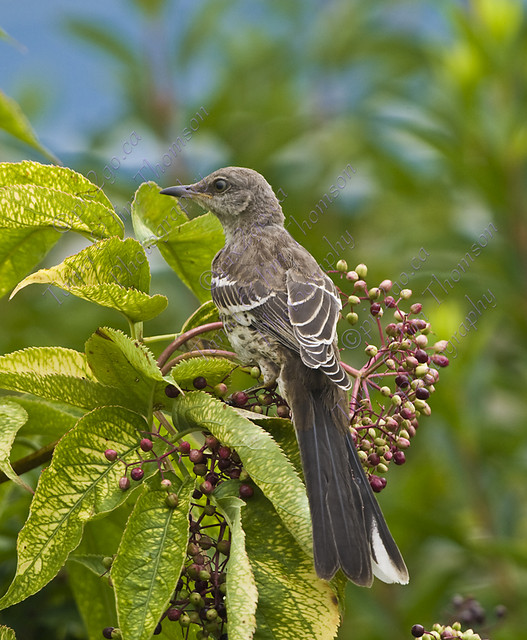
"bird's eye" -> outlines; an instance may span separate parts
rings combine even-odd
[[[219,178],[214,181],[214,187],[215,191],[220,193],[226,190],[228,186],[228,184],[226,180],[222,178]]]

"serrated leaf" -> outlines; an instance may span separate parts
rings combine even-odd
[[[11,466],[9,459],[10,451],[18,431],[26,422],[28,418],[27,412],[18,404],[8,399],[0,398],[0,470],[11,480],[32,493],[32,489],[16,474]]]
[[[302,629],[302,637],[320,640],[332,640],[337,633],[339,622],[339,608],[337,598],[330,584],[318,578],[315,572],[312,558],[303,553],[297,542],[286,529],[270,503],[258,490],[242,511],[242,523],[246,536],[246,547],[258,590],[257,627],[253,640],[289,640],[298,635],[298,630]]]
[[[235,449],[249,475],[269,499],[286,526],[307,554],[312,548],[311,525],[305,488],[293,466],[272,437],[263,429],[238,413],[234,409],[205,393],[196,391],[178,397],[173,406],[173,417],[178,429],[193,428],[197,430],[208,430],[225,445]]]
[[[32,184],[16,184],[0,187],[0,229],[35,228],[44,228],[53,229],[58,233],[63,233],[67,231],[75,231],[91,239],[100,239],[114,236],[123,237],[124,227],[119,217],[110,209],[96,200],[88,201],[87,199],[46,186],[40,186]]]
[[[0,640],[16,640],[16,638],[14,630],[5,626],[0,626]]]
[[[8,390],[30,393],[40,397],[87,409],[108,405],[121,404],[132,408],[136,408],[131,399],[119,390],[97,382],[90,371],[84,354],[72,350],[59,347],[33,347],[0,356],[0,388]]]
[[[181,334],[189,330],[205,324],[207,324],[219,321],[219,312],[217,307],[211,300],[207,300],[188,318],[181,329]]]
[[[151,352],[142,344],[130,338],[120,331],[110,328],[100,328],[86,341],[86,355],[89,366],[99,381],[106,385],[114,387],[119,389],[131,398],[136,398],[138,404],[146,410],[152,405],[158,407],[164,405],[167,399],[164,390],[167,384],[162,375]]]
[[[16,575],[6,594],[0,601],[0,608],[5,608],[23,600],[38,591],[50,581],[62,567],[68,556],[80,543],[85,523],[99,514],[115,509],[131,494],[119,489],[118,482],[123,473],[123,464],[118,460],[112,463],[106,460],[103,453],[106,448],[114,448],[125,462],[137,459],[137,447],[141,432],[148,430],[147,424],[140,415],[121,407],[103,407],[87,414],[79,420],[75,428],[66,434],[57,446],[50,467],[42,472],[26,523],[20,533],[17,541],[18,561]],[[152,465],[145,467],[145,477],[156,471]]]
[[[188,541],[190,496],[193,490],[193,483],[189,480],[181,485],[174,476],[172,480],[175,491],[179,496],[179,502],[177,508],[169,508],[165,502],[167,494],[163,489],[154,490],[147,486],[137,501],[126,528],[115,560],[112,566],[111,574],[115,590],[119,625],[126,640],[145,640],[150,639],[155,628],[172,597],[186,557]]]
[[[155,245],[157,241],[167,236],[174,227],[188,221],[188,217],[178,204],[176,200],[160,194],[161,187],[151,180],[140,185],[134,196],[131,209],[131,217],[135,236],[140,242]]]
[[[81,198],[88,202],[98,202],[110,210],[114,209],[113,205],[104,193],[102,189],[81,174],[67,167],[47,165],[32,161],[24,161],[17,163],[0,163],[0,186],[32,184],[44,187],[49,187]]]
[[[226,519],[230,529],[231,537],[231,546],[227,571],[227,583],[226,603],[228,619],[229,638],[233,640],[252,640],[256,626],[256,610],[258,598],[258,593],[254,577],[245,546],[245,533],[241,523],[241,508],[246,504],[236,496],[219,497],[221,485],[216,493],[214,501],[220,508]]]
[[[49,269],[42,269],[27,277],[19,283],[12,293],[11,298],[22,288],[35,283],[52,284],[81,298],[121,312],[132,322],[146,321],[154,317],[167,307],[167,298],[161,295],[149,296],[150,272],[144,249],[136,240],[130,238],[123,241],[117,238],[110,238],[89,246],[78,253],[65,259],[62,263]]]
[[[20,435],[26,437],[30,436],[32,437],[36,436],[39,441],[46,442],[51,442],[60,439],[68,430],[72,428],[77,420],[83,415],[83,411],[72,407],[62,406],[59,404],[27,396],[9,396],[9,399],[23,407],[28,415],[28,420],[20,431]]]
[[[60,162],[53,153],[40,143],[30,123],[17,102],[0,91],[0,128],[4,130],[14,137],[29,145],[53,162]],[[4,30],[3,34],[12,40]]]
[[[140,185],[132,204],[132,218],[135,230],[139,237],[157,245],[161,254],[170,266],[202,303],[210,298],[210,269],[212,260],[216,254],[224,245],[224,236],[222,227],[217,218],[210,213],[189,220],[175,199],[159,194],[159,186],[151,182]]]

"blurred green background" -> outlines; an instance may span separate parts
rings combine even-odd
[[[82,3],[54,1],[13,3],[0,25],[18,42],[1,41],[0,88],[19,102],[43,142],[64,164],[79,171],[104,188],[129,226],[129,202],[142,180],[154,180],[164,186],[194,180],[216,168],[231,164],[251,167],[263,173],[281,197],[291,233],[325,265],[343,256],[351,266],[365,261],[373,285],[385,278],[412,289],[440,338],[451,339],[450,361],[431,400],[432,416],[424,420],[404,466],[390,470],[388,487],[379,500],[412,574],[409,587],[393,587],[377,582],[370,591],[348,585],[346,612],[339,639],[409,639],[412,624],[446,623],[459,616],[451,600],[456,594],[477,599],[486,611],[485,624],[474,627],[485,637],[500,640],[524,637],[527,632],[527,320],[527,38],[526,5],[518,0],[402,1],[333,0],[329,1],[151,0]],[[37,286],[25,289],[12,301],[0,300],[0,354],[32,345],[60,345],[80,349],[97,326],[108,324],[127,330],[124,322],[109,311]],[[16,627],[20,638],[83,638],[78,619],[61,578],[37,596],[0,615],[0,621]],[[169,309],[145,327],[146,334],[175,332],[197,303],[155,255],[151,290],[170,295]],[[1,588],[5,590],[13,570],[13,548],[22,517],[8,505],[0,515]],[[0,160],[46,159],[5,135],[0,135]],[[343,354],[350,363],[360,363],[368,335],[360,325]],[[53,264],[84,246],[80,239],[65,237],[42,266]],[[497,623],[496,606],[505,605],[508,614]],[[11,504],[21,499],[15,489]]]

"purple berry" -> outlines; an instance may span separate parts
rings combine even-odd
[[[194,377],[193,384],[194,388],[199,390],[204,389],[207,385],[207,380],[203,376],[199,376],[195,378]]]
[[[393,453],[393,460],[396,465],[400,465],[404,464],[406,460],[404,452],[398,450]]]
[[[205,442],[206,446],[212,451],[216,450],[218,448],[219,444],[218,440],[213,436],[210,435],[206,437]]]
[[[201,463],[204,459],[204,455],[202,451],[197,449],[191,449],[189,453],[189,458],[191,462],[196,463]]]
[[[370,305],[370,313],[375,316],[378,315],[381,309],[381,307],[380,303],[376,302],[375,302]]]
[[[228,447],[224,446],[220,446],[217,453],[220,459],[226,459],[230,457],[231,453],[231,449]]]
[[[178,621],[182,613],[180,609],[172,608],[167,611],[167,618],[171,621]]]
[[[395,381],[397,386],[401,388],[405,388],[409,385],[409,381],[407,376],[403,374],[400,374],[396,376]]]
[[[289,408],[285,405],[279,405],[277,408],[277,413],[278,417],[285,418],[289,418],[290,416],[290,412]]]
[[[386,296],[384,302],[385,306],[389,308],[393,308],[396,306],[396,302],[394,298],[391,296]]]
[[[412,636],[418,638],[422,637],[425,632],[425,628],[420,624],[416,624],[412,626],[411,631]]]
[[[430,394],[429,390],[424,387],[418,387],[415,392],[416,398],[423,400],[427,400],[429,398]]]
[[[176,398],[180,393],[179,389],[174,385],[170,384],[165,387],[165,393],[167,397],[172,398]]]
[[[131,478],[135,481],[139,481],[143,478],[144,474],[143,468],[137,467],[131,470],[130,474]]]
[[[201,482],[200,488],[201,492],[206,495],[210,494],[214,490],[214,486],[210,481],[206,480],[202,483]]]
[[[432,361],[437,365],[441,367],[445,367],[448,366],[449,362],[448,358],[445,356],[440,354],[436,354],[432,356]]]
[[[112,449],[109,449],[105,450],[104,454],[107,460],[111,462],[115,461],[117,459],[118,455],[116,451]]]
[[[102,636],[106,639],[111,640],[112,636],[112,632],[114,631],[114,627],[107,627],[102,630]]]
[[[143,438],[140,443],[140,447],[144,452],[148,452],[152,450],[153,446],[153,442],[149,439],[147,438]]]
[[[248,401],[248,396],[245,392],[241,391],[240,391],[233,393],[232,399],[235,405],[239,407],[242,407],[246,405]]]
[[[422,349],[417,349],[414,354],[415,357],[419,363],[428,363],[429,359],[429,357],[426,351]]]
[[[384,479],[379,477],[375,475],[371,475],[369,478],[370,485],[372,489],[375,492],[381,492],[385,485],[385,481],[383,484]]]
[[[240,484],[239,492],[240,498],[247,499],[252,497],[254,493],[254,491],[253,487],[247,484],[242,484],[241,486]]]
[[[180,453],[184,455],[188,455],[191,449],[191,446],[189,442],[185,441],[181,441],[178,448]]]

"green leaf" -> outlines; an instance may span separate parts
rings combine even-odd
[[[241,523],[241,507],[245,506],[245,502],[235,496],[221,497],[222,491],[228,483],[223,483],[213,495],[214,501],[220,508],[226,519],[230,529],[231,537],[231,546],[227,571],[227,584],[226,603],[228,619],[229,638],[233,640],[252,640],[256,625],[256,619],[255,615],[258,598],[258,593],[254,577],[245,546],[245,533]],[[237,491],[239,483],[234,483]]]
[[[152,181],[141,184],[134,196],[131,209],[131,214],[135,237],[143,244],[155,244],[158,240],[166,237],[172,229],[188,221],[188,217],[174,198],[170,198],[160,194],[161,187]]]
[[[75,18],[67,18],[66,25],[69,31],[73,33],[76,37],[84,40],[90,44],[95,46],[100,50],[104,51],[115,59],[128,66],[133,66],[136,62],[135,51],[130,42],[123,33],[122,36],[115,27],[84,18],[79,19]]]
[[[24,279],[12,292],[11,298],[21,289],[30,284],[53,284],[78,297],[121,312],[133,323],[149,320],[165,309],[167,305],[167,298],[161,295],[149,296],[150,272],[147,259],[143,247],[135,240],[130,238],[123,241],[114,237],[99,242],[89,246],[78,253],[65,259],[62,263],[49,269],[42,269]]]
[[[110,210],[114,207],[100,187],[81,174],[69,168],[58,166],[47,165],[32,161],[24,161],[17,163],[0,163],[0,186],[7,186],[29,184],[45,187],[49,187],[81,198],[88,202],[98,202]]]
[[[286,526],[308,555],[312,547],[311,524],[305,488],[293,466],[274,439],[264,430],[226,404],[203,392],[188,392],[183,396],[179,396],[173,406],[173,418],[179,429],[192,428],[199,430],[208,430],[225,445],[235,449],[252,479],[270,500]]]
[[[11,466],[9,459],[10,452],[17,433],[21,427],[25,424],[28,418],[27,412],[18,404],[8,399],[0,398],[0,470],[9,478],[23,488],[31,492],[32,490],[14,471]]]
[[[46,186],[41,186],[33,184],[14,184],[14,185],[0,187],[0,202],[2,206],[0,218],[0,229],[39,228],[53,229],[57,233],[61,234],[67,231],[75,231],[93,240],[114,236],[123,237],[124,229],[122,222],[114,212],[96,200],[90,200]]]
[[[0,163],[0,201],[3,205],[0,209],[0,297],[15,286],[48,252],[68,229],[96,238],[114,235],[123,236],[123,225],[115,214],[109,201],[100,189],[78,173],[68,169],[31,162]]]
[[[57,440],[73,427],[76,421],[84,414],[79,410],[38,399],[27,396],[23,397],[17,396],[9,396],[9,399],[22,407],[28,413],[28,420],[20,431],[20,435],[26,437],[37,437],[37,440],[45,443]]]
[[[69,555],[80,543],[85,523],[97,515],[117,508],[131,493],[119,490],[118,482],[124,471],[123,463],[118,460],[112,463],[106,460],[103,452],[108,448],[116,449],[122,461],[129,462],[137,459],[137,447],[141,432],[149,429],[142,416],[120,407],[104,407],[95,410],[80,419],[75,428],[66,434],[57,446],[50,467],[42,472],[31,506],[29,517],[19,535],[17,543],[18,563],[15,577],[6,594],[0,601],[0,607],[5,608],[23,600],[38,591],[52,579],[63,565]],[[152,464],[146,467],[147,476],[156,471]]]
[[[59,347],[33,347],[0,356],[0,388],[15,391],[26,392],[44,398],[88,409],[108,405],[120,404],[134,408],[130,398],[119,390],[97,382],[90,371],[84,354],[72,350]]]
[[[246,547],[258,590],[257,627],[253,640],[288,640],[298,635],[298,629],[302,630],[302,637],[320,640],[330,640],[335,637],[339,623],[339,610],[337,598],[330,584],[318,578],[315,572],[312,558],[303,553],[297,542],[286,529],[270,503],[260,492],[256,491],[242,511],[242,523],[246,536]]]
[[[137,400],[136,404],[146,410],[153,406],[159,407],[165,405],[167,399],[164,390],[168,382],[164,380],[162,375],[151,352],[142,344],[130,338],[120,331],[109,328],[100,328],[86,341],[86,352],[88,364],[99,381],[106,385],[120,389],[123,393]]]
[[[188,544],[190,495],[193,489],[193,483],[189,480],[181,484],[175,476],[172,480],[175,491],[180,496],[177,508],[169,508],[165,502],[167,494],[163,489],[155,490],[147,485],[137,501],[124,533],[116,558],[112,566],[111,574],[115,590],[119,624],[126,640],[145,640],[150,639],[155,628],[172,597],[184,563]]]
[[[189,330],[205,324],[207,324],[219,321],[219,312],[217,307],[211,300],[207,300],[188,318],[181,329],[181,334]],[[209,334],[201,334],[201,339]]]
[[[159,194],[159,187],[154,183],[149,182],[140,186],[132,204],[132,219],[137,236],[157,245],[161,254],[170,266],[202,303],[210,298],[210,269],[212,260],[216,254],[224,245],[224,235],[221,225],[215,216],[210,213],[189,220],[175,199]]]
[[[44,147],[39,141],[28,120],[17,102],[0,91],[0,128],[4,130],[14,137],[29,145],[53,162],[60,162],[53,153]],[[8,35],[2,29],[2,34]]]

